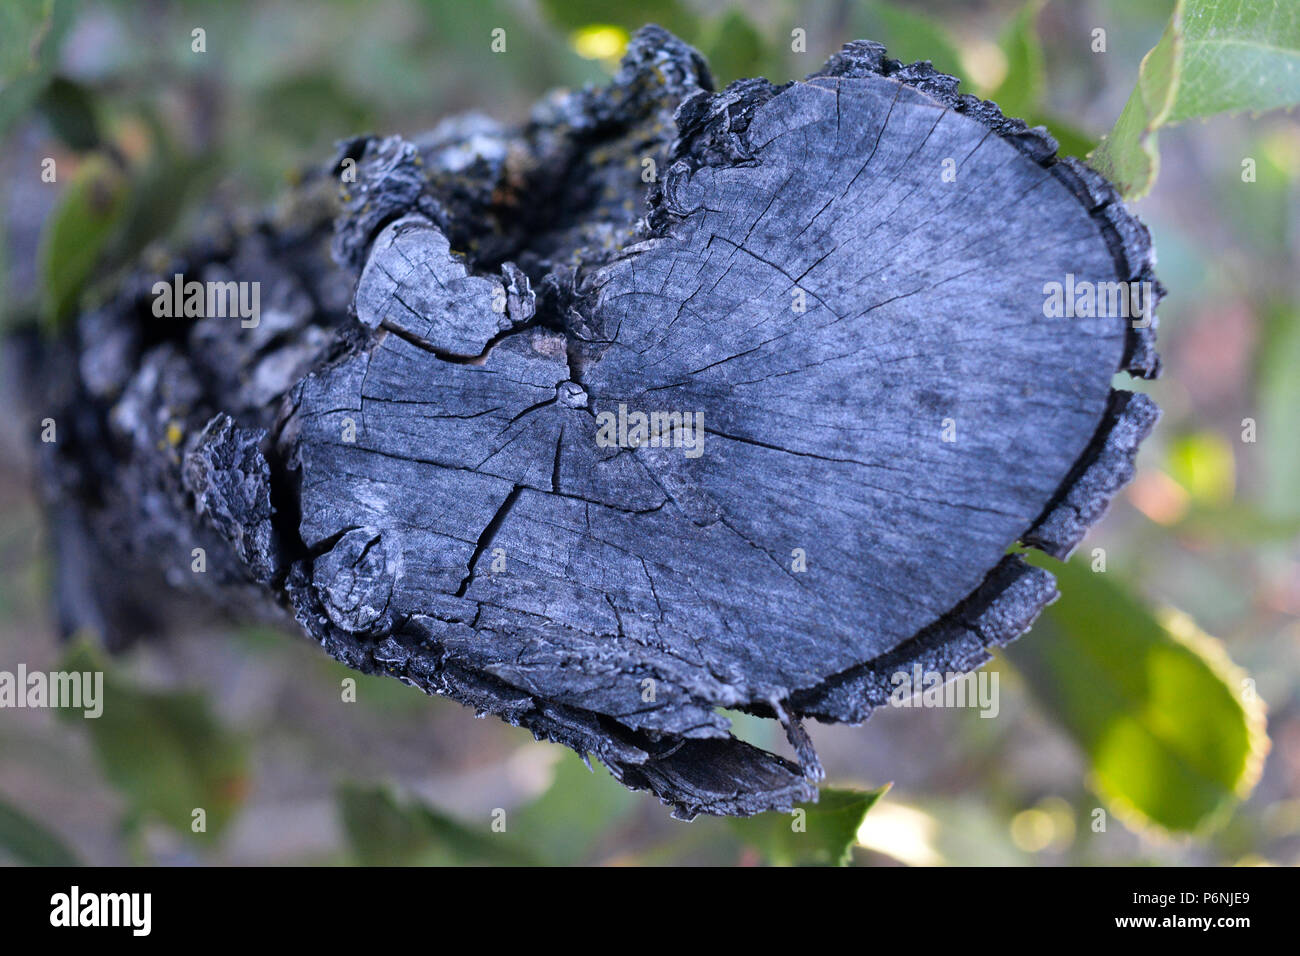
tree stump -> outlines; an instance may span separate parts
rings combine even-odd
[[[1056,158],[1053,138],[966,94],[924,62],[904,67],[871,42],[852,42],[809,78],[782,86],[746,79],[715,93],[701,56],[663,30],[643,28],[610,86],[551,96],[517,129],[477,117],[453,118],[422,138],[356,138],[272,214],[231,224],[175,257],[155,256],[113,301],[81,317],[74,335],[32,356],[43,404],[66,429],[45,460],[63,628],[94,627],[113,647],[204,611],[296,623],[340,662],[455,699],[599,759],[628,787],[651,790],[680,816],[754,813],[814,798],[821,770],[800,720],[860,722],[891,696],[897,671],[969,672],[1026,629],[1055,594],[1053,577],[1007,552],[1016,541],[1064,558],[1132,474],[1133,454],[1159,414],[1148,398],[1110,388],[1115,371],[1155,376],[1153,307],[1160,294],[1148,235],[1105,180],[1077,160]],[[154,318],[151,287],[172,278],[261,283],[261,320],[251,330],[230,317]],[[778,718],[800,758],[797,765],[731,737],[722,707]],[[1127,289],[1148,283],[1140,319],[1102,305],[1051,314],[1049,289]]]

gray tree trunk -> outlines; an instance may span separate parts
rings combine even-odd
[[[1112,311],[1068,317],[1044,314],[1050,284],[1154,282],[1149,235],[1098,173],[1056,154],[1052,138],[965,94],[926,63],[902,66],[870,42],[851,43],[808,79],[781,87],[748,79],[715,94],[700,55],[662,30],[643,29],[610,86],[550,97],[517,129],[476,117],[453,118],[419,139],[359,137],[269,216],[227,228],[170,261],[150,262],[115,300],[78,320],[76,335],[33,356],[35,405],[62,428],[45,461],[64,629],[93,628],[114,646],[207,611],[295,623],[341,662],[456,699],[600,759],[626,786],[651,790],[680,814],[747,814],[815,797],[820,769],[800,720],[860,722],[891,696],[897,671],[968,672],[1025,629],[1056,593],[1051,576],[1006,553],[1015,541],[1065,557],[1132,473],[1133,454],[1158,414],[1147,398],[1110,388],[1116,370],[1154,377],[1153,330]],[[152,285],[180,272],[187,280],[260,282],[260,321],[154,318]],[[779,718],[800,757],[799,766],[730,737],[721,707]],[[639,415],[659,426],[638,444]]]

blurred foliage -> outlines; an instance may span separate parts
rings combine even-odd
[[[1093,157],[1098,169],[1107,174],[1129,199],[1148,193],[1160,167],[1156,133],[1163,127],[1218,113],[1248,111],[1255,113],[1300,104],[1300,4],[1275,0],[1178,0],[1160,42],[1142,60],[1137,86],[1113,128]]]
[[[587,769],[579,758],[565,752],[557,762],[551,784],[539,797],[517,810],[494,808],[474,823],[455,819],[412,797],[399,797],[390,786],[349,784],[340,787],[339,802],[344,829],[357,860],[366,865],[569,865],[600,860],[599,846],[644,798],[624,789],[602,768]],[[888,787],[870,791],[824,788],[817,803],[801,804],[790,813],[769,812],[745,819],[703,818],[690,828],[731,862],[749,852],[755,862],[774,865],[847,865],[864,819]],[[689,839],[683,847],[666,846],[647,859],[623,858],[618,862],[671,862],[694,845]]]
[[[53,0],[26,0],[22,2],[0,4],[0,92],[0,137],[4,134],[44,92],[60,51],[60,45],[76,11],[73,3]]]
[[[1171,444],[1167,460],[1170,477],[1186,490],[1192,502],[1213,507],[1226,506],[1233,498],[1235,486],[1235,465],[1232,449],[1226,440],[1212,432],[1200,431],[1182,435]]]
[[[589,767],[575,755],[566,751],[561,753],[556,763],[551,784],[542,795],[513,815],[518,831],[528,835],[532,849],[549,864],[572,864],[589,857],[599,840],[631,812],[643,799],[616,782],[603,767],[595,764]]]
[[[392,865],[431,863],[535,865],[569,865],[589,859],[596,842],[633,809],[640,799],[614,781],[602,767],[587,768],[575,755],[564,753],[557,762],[551,784],[538,798],[517,810],[494,809],[476,824],[462,823],[413,799],[400,801],[389,788],[346,785],[340,789],[340,810],[354,852],[362,863]]]
[[[472,828],[417,802],[400,800],[387,786],[345,785],[340,788],[339,801],[343,825],[358,862],[370,866],[451,865],[533,865],[538,861],[507,832],[492,834],[487,827]]]
[[[86,303],[84,298],[97,282],[108,286],[114,273],[132,265],[148,245],[170,236],[182,218],[192,198],[198,196],[219,167],[219,156],[188,153],[177,148],[157,115],[145,105],[138,113],[140,151],[148,151],[128,161],[115,145],[101,142],[93,96],[84,88],[55,77],[42,100],[47,114],[58,112],[60,119],[50,118],[51,126],[69,148],[82,151],[82,156],[62,159],[64,169],[73,168],[68,186],[42,228],[40,244],[41,318],[47,330],[57,331]],[[61,104],[56,111],[49,107],[49,91],[56,91]]]
[[[0,860],[9,857],[13,862],[34,866],[76,866],[79,862],[75,854],[57,837],[40,824],[0,798]]]
[[[704,33],[700,49],[707,59],[715,84],[719,87],[745,77],[776,75],[779,68],[779,57],[746,15],[739,8],[731,8]]]
[[[216,840],[246,797],[249,782],[246,746],[217,722],[202,692],[159,692],[135,686],[89,645],[82,643],[72,647],[57,669],[72,672],[103,672],[103,708],[99,717],[84,717],[80,710],[57,710],[60,717],[85,729],[104,774],[128,801],[124,828],[129,832],[148,822],[159,822],[202,843]],[[204,828],[195,829],[195,810],[203,810]]]
[[[961,56],[956,44],[941,24],[934,18],[913,13],[902,6],[871,0],[855,4],[849,31],[853,36],[873,39],[884,44],[890,56],[905,62],[928,60],[939,70],[960,76],[963,72]]]
[[[85,152],[98,148],[102,142],[101,129],[93,96],[87,87],[61,76],[55,76],[48,83],[37,102],[38,109],[46,117],[55,135],[72,151]]]
[[[1042,0],[1031,0],[1016,15],[1004,30],[998,44],[1006,60],[1007,68],[999,85],[988,93],[988,97],[998,103],[1005,115],[1026,118],[1040,109],[1046,82],[1043,53],[1037,31],[1037,20],[1043,5]]]
[[[630,32],[648,23],[654,23],[682,37],[697,36],[701,18],[687,0],[642,0],[636,3],[610,3],[605,0],[540,0],[540,6],[550,21],[567,30],[576,30],[591,24],[614,24],[624,28]]]
[[[1264,343],[1260,350],[1258,384],[1260,412],[1258,426],[1267,430],[1267,440],[1260,440],[1266,483],[1262,509],[1275,518],[1300,518],[1300,442],[1297,438],[1296,414],[1300,407],[1300,304],[1292,303],[1285,307],[1274,307],[1267,313],[1264,328]]]
[[[997,46],[1006,64],[1005,72],[997,86],[989,90],[981,89],[979,94],[999,104],[1005,116],[1023,118],[1029,125],[1045,125],[1058,141],[1060,155],[1081,157],[1085,155],[1095,146],[1095,140],[1068,121],[1050,112],[1046,105],[1047,85],[1045,58],[1038,31],[1038,20],[1044,6],[1044,0],[1029,0],[1002,30]]]

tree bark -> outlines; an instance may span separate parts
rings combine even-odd
[[[1110,388],[1115,371],[1155,376],[1154,330],[1119,315],[1048,317],[1043,304],[1049,283],[1155,283],[1149,235],[1097,172],[1057,155],[1051,137],[966,94],[924,62],[904,67],[871,42],[851,43],[808,79],[783,86],[747,79],[717,93],[697,52],[652,26],[639,32],[611,85],[549,97],[516,129],[478,117],[453,118],[419,139],[358,137],[269,215],[228,226],[171,259],[148,262],[114,300],[80,318],[75,335],[32,354],[38,409],[61,423],[45,462],[63,628],[94,628],[113,648],[206,611],[296,624],[344,664],[448,696],[601,760],[628,787],[651,790],[680,815],[752,813],[814,798],[821,771],[800,720],[860,722],[889,699],[898,671],[968,672],[1026,629],[1056,593],[1051,575],[1006,552],[1015,541],[1064,558],[1132,474],[1134,451],[1159,414],[1147,397]],[[155,319],[151,285],[179,273],[192,280],[260,282],[261,319],[253,330],[230,318]],[[779,718],[800,758],[797,765],[735,739],[719,707]],[[658,448],[601,429],[636,413],[676,414]]]

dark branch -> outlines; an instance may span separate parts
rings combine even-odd
[[[1015,541],[1065,557],[1131,474],[1133,454],[1158,414],[1147,398],[1110,390],[1115,371],[1155,376],[1154,331],[1117,314],[1053,317],[1043,307],[1050,283],[1148,283],[1158,299],[1149,236],[1102,178],[1075,160],[1057,160],[1053,138],[968,95],[925,63],[902,66],[873,43],[850,43],[817,74],[783,87],[748,79],[715,94],[699,54],[659,29],[645,28],[610,86],[550,97],[520,129],[477,118],[451,119],[423,138],[353,139],[281,212],[248,231],[208,238],[79,321],[77,335],[40,353],[42,412],[54,407],[64,435],[46,458],[64,627],[94,626],[114,647],[200,608],[295,622],[341,662],[454,698],[602,760],[627,786],[650,789],[680,813],[748,814],[814,797],[820,768],[800,719],[859,722],[888,699],[896,671],[967,672],[1027,628],[1056,591],[1050,575],[1005,554]],[[178,271],[188,279],[260,282],[261,322],[251,330],[228,318],[153,319],[149,288]],[[720,707],[779,717],[800,757],[800,767],[730,737]],[[625,430],[637,415],[661,415],[663,447],[638,445]],[[192,549],[205,549],[207,571],[191,571]]]

